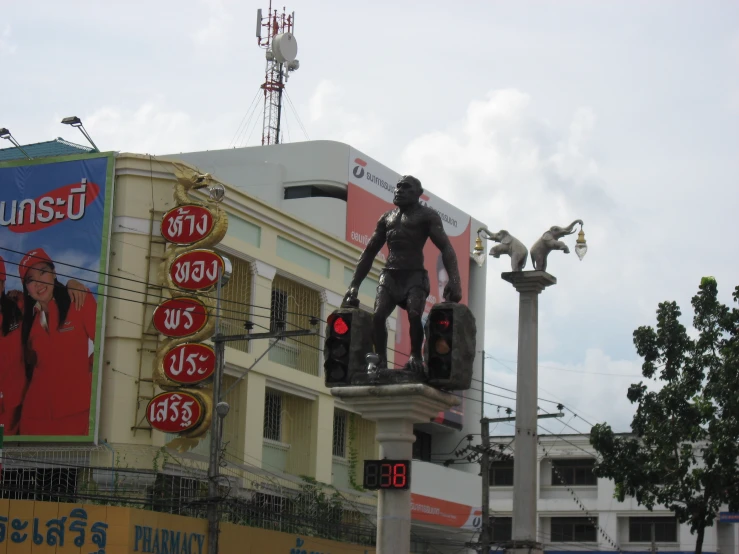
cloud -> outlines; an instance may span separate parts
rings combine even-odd
[[[12,33],[10,24],[6,24],[0,32],[0,56],[5,55],[11,55],[15,53],[17,49],[16,44],[12,42],[11,37]]]
[[[162,101],[147,101],[137,108],[101,107],[83,118],[87,130],[101,149],[114,145],[116,150],[149,153],[164,150],[172,152],[195,150],[202,144],[202,139],[189,114],[165,108]]]
[[[226,45],[225,37],[229,35],[234,20],[226,9],[222,0],[201,0],[201,4],[204,4],[207,8],[208,15],[205,23],[196,30],[192,35],[192,39],[198,48],[198,53],[203,48],[208,49],[210,55],[213,49],[225,51]]]
[[[637,360],[615,360],[600,349],[589,348],[585,351],[583,360],[574,364],[564,364],[552,361],[541,360],[539,364],[539,406],[543,413],[557,413],[557,405],[549,401],[560,402],[566,407],[564,419],[542,420],[540,432],[550,434],[588,432],[593,424],[607,421],[616,432],[628,432],[635,408],[625,396],[630,384],[645,381],[651,389],[655,386],[654,382],[644,379],[641,373],[641,363]],[[495,386],[486,387],[486,401],[515,408],[515,403],[502,397],[515,395],[503,389],[516,390],[516,362],[494,358],[485,362],[489,368],[487,381]],[[512,431],[511,425],[504,425],[496,432],[504,434]],[[496,408],[488,405],[487,411],[495,414]],[[573,386],[573,381],[577,381],[577,386]]]
[[[370,110],[358,114],[349,104],[344,89],[329,80],[322,80],[317,86],[309,102],[310,135],[312,140],[321,139],[335,140],[347,143],[361,150],[370,151],[379,147],[386,138],[386,130],[384,122],[377,114]]]

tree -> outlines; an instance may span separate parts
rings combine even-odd
[[[681,312],[675,301],[658,304],[656,329],[646,326],[639,327],[633,334],[637,353],[643,358],[642,373],[647,380],[656,376],[662,383],[660,391],[652,391],[642,382],[629,386],[627,397],[636,406],[631,435],[617,436],[606,423],[592,427],[590,442],[603,459],[596,464],[595,475],[615,481],[615,497],[622,502],[628,494],[650,510],[659,505],[672,510],[681,523],[688,523],[696,537],[695,554],[701,554],[706,527],[712,526],[721,506],[728,504],[730,512],[739,510],[739,308],[731,309],[718,301],[716,279],[705,277],[692,301],[694,311],[693,326],[698,338],[692,338],[679,320]],[[739,303],[739,285],[733,293],[734,302]]]

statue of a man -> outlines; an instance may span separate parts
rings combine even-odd
[[[389,250],[388,258],[380,276],[374,308],[373,329],[373,340],[376,354],[380,357],[378,368],[387,368],[387,338],[386,321],[397,305],[407,311],[410,330],[411,352],[405,369],[419,374],[423,373],[422,347],[424,336],[422,318],[430,287],[429,277],[424,265],[423,249],[428,237],[440,251],[449,280],[444,289],[444,301],[459,302],[462,297],[461,283],[456,255],[446,234],[439,214],[434,210],[421,204],[419,199],[423,191],[420,181],[411,175],[401,177],[396,185],[393,202],[397,207],[382,215],[372,236],[360,257],[351,283],[342,303],[342,307],[356,306],[359,287],[371,268],[374,259],[386,242]]]

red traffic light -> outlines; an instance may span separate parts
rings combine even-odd
[[[339,316],[334,319],[332,326],[334,332],[340,335],[345,335],[349,331],[349,327],[343,318]]]
[[[448,315],[444,314],[438,314],[434,319],[434,324],[438,330],[443,331],[448,330],[451,325],[451,320]]]

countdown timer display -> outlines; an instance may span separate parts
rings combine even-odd
[[[410,485],[410,472],[411,464],[410,460],[386,460],[365,460],[364,465],[364,470],[363,487],[368,490],[385,490],[389,489],[400,490],[408,490]]]

